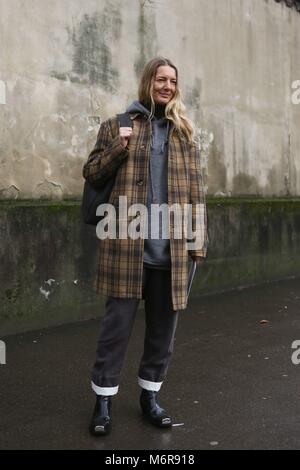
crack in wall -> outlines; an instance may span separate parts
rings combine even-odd
[[[33,195],[34,197],[45,198],[57,198],[61,199],[63,196],[63,190],[61,184],[45,179],[43,182],[36,185],[33,191]]]
[[[18,199],[20,194],[20,190],[17,186],[13,185],[11,185],[9,186],[4,188],[0,190],[0,199]]]

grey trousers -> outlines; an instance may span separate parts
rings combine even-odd
[[[171,270],[166,270],[143,268],[143,298],[145,302],[145,324],[144,351],[140,363],[138,374],[138,384],[145,389],[158,391],[165,379],[173,350],[174,340],[178,317],[178,312],[173,310],[171,294]],[[92,370],[92,388],[99,395],[115,395],[118,391],[120,376],[137,309],[139,304],[139,299],[128,299],[112,297],[108,297],[106,301],[106,308],[105,315],[102,321],[96,356],[96,361]]]

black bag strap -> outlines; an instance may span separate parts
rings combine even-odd
[[[116,115],[118,116],[118,118],[120,127],[129,127],[133,128],[133,123],[130,117],[130,114],[126,112],[124,113]]]

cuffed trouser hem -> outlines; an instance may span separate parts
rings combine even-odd
[[[147,390],[154,391],[159,391],[163,382],[154,382],[148,381],[139,377],[138,378],[138,384],[143,388]]]
[[[97,395],[110,396],[115,395],[119,392],[118,391],[119,386],[111,387],[102,387],[98,386],[92,382],[91,381],[92,388]]]

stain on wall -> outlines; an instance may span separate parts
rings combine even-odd
[[[107,1],[102,12],[97,11],[93,14],[84,14],[79,24],[75,25],[73,30],[67,27],[69,38],[73,45],[73,65],[72,70],[69,74],[70,81],[100,85],[108,92],[117,92],[119,83],[118,80],[119,74],[118,69],[118,65],[113,58],[112,46],[120,40],[122,21],[118,2]],[[53,76],[65,79],[65,75],[53,72]]]
[[[201,121],[202,119],[201,102],[201,97],[202,85],[201,80],[199,77],[195,77],[192,87],[187,86],[185,93],[185,104],[193,111],[195,118],[196,121]]]
[[[233,183],[232,181],[233,189],[233,194],[237,193],[243,195],[243,194],[254,195],[258,195],[259,193],[259,187],[255,177],[239,172],[233,178]]]
[[[141,74],[143,68],[147,61],[154,57],[158,55],[156,24],[155,19],[155,15],[154,10],[146,7],[146,3],[141,1],[139,9],[138,28],[137,32],[138,34],[138,39],[137,43],[138,49],[138,53],[134,63],[134,67],[137,79]]]

